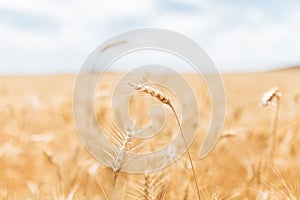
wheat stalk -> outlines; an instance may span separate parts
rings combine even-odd
[[[195,171],[193,163],[188,146],[184,135],[182,129],[179,119],[175,110],[172,104],[170,99],[166,94],[159,90],[153,87],[141,84],[136,84],[129,82],[129,85],[133,87],[136,91],[148,94],[160,101],[162,103],[166,105],[171,109],[175,116],[177,122],[180,129],[180,133],[183,139],[185,146],[189,159],[191,165],[192,171],[194,178],[197,191],[198,197],[199,200],[201,199]]]
[[[278,87],[275,87],[269,90],[265,93],[264,94],[262,98],[262,105],[266,107],[270,106],[273,102],[275,106],[275,110],[273,116],[271,132],[271,143],[269,149],[269,154],[270,158],[274,158],[273,157],[276,146],[276,135],[278,120],[279,116],[280,104],[281,93]]]

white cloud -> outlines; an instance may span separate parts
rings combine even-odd
[[[300,41],[298,36],[300,33],[300,26],[298,22],[298,19],[291,16],[288,20],[280,22],[270,22],[260,23],[256,23],[249,26],[243,26],[228,30],[219,32],[216,36],[214,43],[210,44],[208,52],[212,52],[212,56],[218,66],[222,67],[222,65],[229,68],[229,63],[233,69],[263,69],[275,67],[281,67],[287,65],[299,64],[300,60]]]
[[[106,39],[117,33],[112,31],[111,28],[106,28],[108,24],[113,18],[131,15],[135,17],[146,13],[151,6],[149,3],[140,4],[138,0],[129,0],[126,4],[122,4],[118,1],[114,0],[102,2],[94,0],[87,3],[86,1],[71,1],[62,3],[58,1],[49,1],[45,0],[41,1],[33,0],[20,1],[16,0],[3,0],[0,4],[0,9],[9,12],[20,13],[25,16],[28,14],[37,18],[41,17],[45,17],[59,22],[57,30],[46,32],[35,30],[37,29],[23,28],[27,25],[12,24],[10,20],[8,24],[5,18],[0,21],[0,53],[0,72],[8,73],[13,72],[50,72],[61,71],[78,70],[90,51]]]
[[[198,5],[200,12],[192,12],[188,14],[184,13],[177,13],[170,15],[166,13],[162,16],[163,20],[156,20],[159,27],[167,27],[177,31],[182,32],[196,41],[203,46],[215,63],[218,68],[223,71],[246,71],[265,70],[276,67],[281,67],[300,63],[300,40],[298,36],[300,33],[300,26],[298,12],[293,11],[288,12],[283,7],[285,18],[279,18],[275,19],[271,16],[277,13],[267,13],[267,11],[259,7],[252,6],[250,7],[243,7],[236,5],[210,1],[199,4],[195,2],[190,2],[195,7]],[[300,12],[300,4],[298,9]]]
[[[170,29],[185,34],[203,46],[220,70],[248,70],[299,63],[300,59],[300,34],[299,11],[284,12],[285,18],[274,19],[262,8],[258,6],[245,7],[240,5],[204,0],[174,0],[172,6],[168,7],[168,0],[163,4],[158,0],[132,0],[121,2],[116,0],[104,1],[93,0],[89,1],[80,0],[70,1],[28,0],[24,1],[14,0],[1,0],[0,5],[0,11],[12,12],[10,17],[0,15],[0,73],[25,72],[76,72],[90,52],[105,40],[119,33],[133,29],[147,27],[156,27]],[[27,23],[32,19],[32,24],[22,24],[21,16],[27,17]],[[186,9],[180,10],[180,5],[185,5]],[[20,13],[20,15],[13,17],[15,13]],[[46,23],[40,26],[44,19]]]

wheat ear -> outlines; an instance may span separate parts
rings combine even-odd
[[[279,99],[280,101],[281,93],[278,87],[274,87],[272,88],[263,94],[262,101],[262,105],[266,107],[267,106],[271,105],[271,104],[274,100],[275,98],[278,102]]]
[[[144,185],[143,198],[146,200],[162,200],[166,192],[166,185],[163,183],[162,182],[164,179],[164,174],[158,174],[158,176],[153,175],[146,172],[144,175]]]
[[[119,174],[125,163],[127,158],[128,152],[130,152],[132,143],[133,136],[132,136],[130,131],[124,131],[126,132],[121,131],[117,131],[118,133],[118,137],[120,137],[115,139],[120,143],[120,145],[117,150],[115,159],[114,160],[113,164],[114,178],[113,185],[115,186]]]
[[[112,149],[112,152],[106,151],[105,152],[107,155],[106,160],[109,165],[112,169],[114,174],[113,182],[113,186],[116,186],[118,176],[123,168],[127,163],[130,158],[129,159],[129,154],[132,150],[133,145],[132,145],[134,137],[133,138],[134,132],[134,131],[130,129],[123,130],[118,128],[115,124],[114,126],[114,130],[113,131],[104,129],[107,133],[108,138],[117,146]]]
[[[131,83],[129,81],[129,85],[133,87],[136,91],[144,93],[149,94],[153,97],[160,101],[162,103],[170,107],[175,116],[177,122],[180,129],[180,133],[183,139],[185,146],[190,162],[194,178],[197,191],[198,197],[199,200],[201,199],[195,171],[193,163],[188,146],[184,135],[183,132],[179,119],[175,110],[173,106],[169,97],[161,91],[155,88],[141,84],[137,84]]]
[[[164,172],[152,173],[146,172],[143,174],[143,178],[142,179],[140,175],[135,178],[131,176],[127,182],[127,187],[125,191],[124,199],[141,200],[163,200],[165,196],[169,186],[170,185],[166,182],[169,182],[169,176]]]
[[[270,157],[273,158],[273,156],[276,146],[276,133],[278,121],[279,116],[280,104],[281,93],[278,87],[275,87],[271,89],[264,94],[262,100],[262,105],[266,107],[271,105],[273,101],[275,104],[275,110],[273,116],[271,132],[271,143],[270,147],[269,152]]]

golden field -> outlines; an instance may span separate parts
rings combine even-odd
[[[24,76],[0,77],[0,199],[133,199],[160,199],[159,194],[163,192],[163,199],[177,199],[182,200],[197,199],[197,194],[187,155],[182,157],[169,167],[155,174],[120,174],[117,185],[113,186],[114,175],[111,169],[101,165],[83,148],[78,136],[72,112],[72,98],[74,85],[76,77],[72,75],[63,75],[59,76]],[[205,132],[209,126],[210,106],[210,100],[203,83],[193,75],[185,75],[196,94],[199,108],[201,114],[201,122],[197,136],[190,149],[195,167],[197,178],[202,199],[258,199],[267,200],[288,199],[292,200],[300,199],[300,89],[299,84],[300,70],[247,74],[222,74],[226,96],[226,118],[223,130],[222,136],[213,151],[204,160],[199,160],[198,154]],[[261,95],[274,86],[279,87],[282,93],[276,135],[276,146],[274,154],[270,159],[267,154],[270,142],[274,111],[275,107],[261,107]],[[96,114],[102,124],[109,123],[107,110]],[[112,86],[108,84],[99,89],[105,91],[105,95],[111,95]],[[110,107],[109,101],[105,100],[98,108]],[[111,81],[119,77],[111,74],[107,78]],[[174,122],[170,122],[169,128],[175,127]],[[164,145],[164,137],[159,140]]]

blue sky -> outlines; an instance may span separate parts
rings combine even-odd
[[[0,0],[0,74],[65,73],[78,72],[82,64],[92,50],[106,40],[113,36],[133,29],[149,27],[168,29],[181,33],[189,37],[201,45],[212,59],[219,70],[225,72],[263,71],[274,68],[300,64],[300,1],[292,0],[288,1],[270,0],[263,1],[253,0],[240,1],[236,0],[134,0],[120,1],[114,0],[106,1],[92,0],[88,1],[80,0]]]

